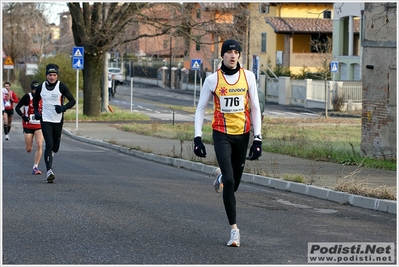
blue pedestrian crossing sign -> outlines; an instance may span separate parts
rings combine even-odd
[[[83,57],[82,59],[77,58],[73,58],[72,63],[73,70],[74,69],[79,69],[77,70],[83,69],[84,65],[84,61]]]
[[[73,47],[73,55],[71,56],[76,57],[83,57],[84,53],[84,48],[82,47]]]
[[[191,62],[191,70],[200,70],[202,62],[201,59],[192,59]]]
[[[330,64],[330,69],[331,73],[338,73],[339,69],[339,65],[338,61],[332,61]]]
[[[84,48],[82,47],[73,47],[72,52],[72,67],[73,69],[82,70],[84,67]]]

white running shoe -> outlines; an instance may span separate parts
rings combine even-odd
[[[217,168],[214,172],[214,173],[216,176],[217,177],[213,184],[216,192],[219,193],[221,193],[223,190],[222,176],[220,168]]]
[[[239,247],[240,245],[240,238],[239,229],[232,229],[231,231],[231,235],[230,239],[227,244],[227,246],[234,247]]]
[[[9,140],[9,135],[7,135],[9,134],[5,135],[5,140]]]
[[[51,169],[47,171],[47,182],[49,183],[53,183],[53,182],[55,178],[55,176],[52,170]]]

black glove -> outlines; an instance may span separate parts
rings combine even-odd
[[[55,105],[55,109],[58,114],[66,111],[66,107],[61,105]]]
[[[42,115],[37,111],[34,112],[35,120],[41,120],[42,119]]]
[[[247,159],[253,161],[251,160],[256,160],[261,156],[262,152],[262,141],[256,140],[254,140],[249,152]]]
[[[27,116],[23,115],[22,118],[24,122],[29,122],[29,118]]]
[[[199,157],[201,157],[205,158],[206,156],[206,150],[204,144],[202,142],[201,137],[195,137],[194,140],[194,153]]]

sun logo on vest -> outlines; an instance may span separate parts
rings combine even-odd
[[[219,91],[220,95],[225,96],[227,93],[227,88],[223,87],[221,87]]]

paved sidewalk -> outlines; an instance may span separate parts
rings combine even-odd
[[[351,195],[334,191],[337,180],[341,179],[357,181],[374,188],[382,186],[393,188],[396,193],[397,176],[396,171],[390,171],[349,166],[326,162],[320,162],[264,152],[261,158],[256,161],[247,161],[243,181],[258,183],[279,189],[306,194],[339,202],[388,212],[396,214],[396,201],[381,200]],[[169,164],[181,164],[185,167],[211,174],[217,164],[212,145],[205,145],[207,150],[207,157],[198,162],[193,153],[193,143],[187,141],[182,143],[178,140],[166,139],[146,136],[120,130],[115,126],[119,123],[101,122],[79,122],[76,130],[76,123],[66,122],[64,126],[64,133],[80,140],[114,148],[122,151]],[[305,178],[305,184],[295,183],[272,177],[283,177],[297,175]]]

